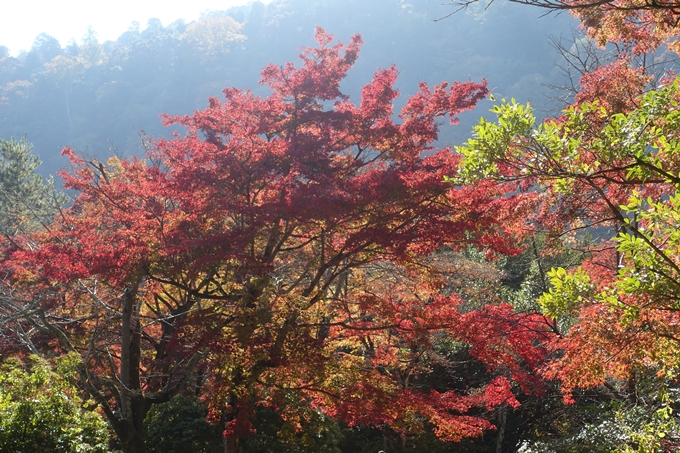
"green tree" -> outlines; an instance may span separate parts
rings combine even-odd
[[[307,405],[303,406],[298,402],[290,402],[298,406],[296,410],[302,412],[303,416],[289,418],[267,407],[259,407],[255,409],[256,419],[254,434],[243,439],[242,448],[243,453],[263,453],[278,452],[301,453],[340,453],[338,446],[343,437],[340,426],[336,421]]]
[[[46,180],[35,172],[41,163],[37,155],[32,154],[32,146],[24,137],[21,141],[0,139],[0,234],[10,238],[20,233],[29,233],[50,222],[54,216],[67,200],[66,195],[55,190],[51,179]]]
[[[16,359],[7,359],[0,368],[0,453],[17,453],[21,452],[44,453],[70,453],[83,452],[94,453],[107,451],[108,432],[106,428],[106,422],[96,413],[82,408],[85,403],[78,394],[75,384],[79,357],[73,355],[69,355],[57,360],[54,370],[46,360],[32,356],[24,363]]]
[[[210,425],[206,420],[208,410],[206,406],[196,399],[184,396],[180,396],[167,403],[152,407],[146,417],[145,422],[148,426],[146,436],[149,453],[218,453],[223,451],[221,429],[217,426]]]

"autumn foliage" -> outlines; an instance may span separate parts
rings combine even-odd
[[[648,52],[653,51],[659,47],[665,45],[677,52],[678,48],[677,34],[679,17],[676,4],[671,1],[657,1],[617,0],[601,2],[594,2],[579,0],[563,2],[570,7],[574,16],[580,20],[583,29],[602,46],[612,42],[622,42],[634,46],[636,52]]]
[[[47,229],[32,236],[17,237],[3,256],[12,300],[32,300],[30,308],[14,301],[16,333],[32,325],[36,334],[22,339],[37,352],[49,348],[78,352],[82,356],[81,385],[96,399],[127,452],[144,451],[143,420],[150,407],[191,388],[205,395],[214,422],[225,423],[230,452],[238,448],[238,437],[250,434],[255,405],[268,405],[293,422],[312,406],[352,425],[388,425],[400,431],[417,430],[430,422],[441,439],[458,440],[494,427],[483,411],[505,404],[517,407],[516,392],[539,394],[543,386],[533,372],[544,360],[549,327],[541,315],[519,315],[506,305],[492,305],[466,313],[458,296],[439,294],[447,281],[429,258],[444,246],[454,250],[475,245],[490,254],[513,254],[524,223],[524,205],[501,184],[489,182],[455,186],[444,180],[456,174],[460,158],[448,148],[435,148],[440,118],[448,116],[451,122],[488,94],[485,81],[422,86],[395,115],[397,68],[380,69],[362,91],[358,106],[340,91],[340,83],[357,58],[362,38],[354,36],[346,48],[320,29],[315,34],[319,46],[302,51],[302,67],[269,65],[262,73],[262,82],[272,90],[265,98],[234,88],[224,89],[225,100],[211,98],[206,109],[184,117],[164,117],[165,124],[186,127],[186,134],[155,142],[145,159],[88,161],[65,149],[74,169],[61,173],[67,187],[81,194]],[[423,386],[431,365],[445,360],[434,351],[442,340],[470,348],[470,354],[489,368],[489,381],[481,387],[458,390]]]
[[[549,238],[544,254],[549,255],[571,247],[579,251],[581,258],[562,268],[554,268],[544,274],[550,285],[539,299],[542,311],[562,325],[561,333],[546,344],[552,357],[541,370],[542,377],[559,383],[565,402],[574,403],[584,391],[598,391],[625,407],[641,407],[669,421],[672,399],[666,396],[665,389],[677,385],[679,322],[677,308],[680,238],[679,234],[678,159],[680,82],[676,80],[657,90],[631,97],[634,102],[621,109],[598,96],[570,107],[556,120],[548,120],[537,127],[530,106],[502,102],[493,109],[499,119],[494,124],[483,120],[475,129],[475,137],[458,149],[464,155],[461,176],[464,180],[482,179],[516,183],[526,202],[534,205],[531,221],[535,232]],[[662,434],[634,434],[652,445],[659,444],[659,449],[645,451],[675,451],[680,443],[675,430],[657,422]],[[667,433],[675,434],[662,443],[657,440]]]

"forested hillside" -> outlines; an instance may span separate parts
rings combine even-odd
[[[547,101],[545,84],[559,85],[562,79],[554,63],[559,57],[549,43],[549,35],[559,36],[576,23],[566,15],[540,18],[538,11],[505,4],[486,10],[478,6],[439,22],[433,22],[451,12],[438,1],[420,1],[409,4],[395,0],[310,2],[300,1],[276,1],[267,5],[257,2],[227,11],[210,13],[195,23],[178,22],[162,25],[157,19],[132,27],[115,41],[98,42],[95,30],[64,48],[51,36],[39,35],[30,51],[14,58],[0,52],[0,137],[28,137],[43,161],[42,174],[54,173],[66,163],[57,156],[64,145],[97,156],[141,154],[140,135],[167,136],[168,132],[161,124],[158,113],[187,114],[205,106],[208,96],[220,96],[224,87],[237,86],[263,94],[268,91],[256,83],[265,64],[296,60],[299,48],[313,43],[314,26],[320,25],[345,43],[353,35],[360,32],[365,42],[360,60],[342,87],[351,95],[359,95],[360,87],[377,69],[396,64],[401,72],[397,86],[408,96],[420,82],[432,83],[487,79],[493,92],[543,106]],[[446,130],[441,139],[460,143],[471,127]],[[481,113],[474,113],[467,125]]]

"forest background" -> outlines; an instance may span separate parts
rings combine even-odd
[[[299,48],[313,44],[313,27],[320,25],[342,40],[361,32],[364,42],[362,57],[342,86],[353,98],[359,95],[361,85],[378,69],[398,65],[404,95],[412,93],[420,82],[461,81],[487,79],[495,93],[549,108],[548,103],[551,92],[543,86],[564,84],[549,37],[570,37],[576,22],[567,14],[539,19],[539,12],[508,4],[485,10],[481,5],[441,22],[433,22],[449,14],[452,9],[435,1],[410,4],[380,0],[363,6],[354,2],[336,3],[278,2],[237,7],[224,12],[208,12],[203,19],[191,24],[180,21],[164,25],[152,18],[146,25],[134,24],[115,41],[99,42],[94,29],[80,40],[62,47],[54,37],[39,35],[30,51],[13,58],[0,48],[1,137],[27,137],[44,163],[39,170],[45,175],[54,173],[65,165],[58,154],[65,145],[103,158],[114,154],[132,155],[141,153],[140,135],[144,132],[151,137],[168,136],[168,130],[160,123],[159,112],[182,116],[204,107],[209,96],[220,96],[223,88],[233,86],[265,93],[266,89],[258,85],[260,71],[268,64],[296,61]],[[443,129],[442,142],[459,143],[468,136],[478,112],[465,119],[466,127]]]
[[[678,219],[678,83],[674,82],[678,17],[673,4],[650,2],[541,2],[478,4],[379,0],[367,4],[350,1],[258,3],[205,14],[196,22],[134,24],[115,41],[99,42],[94,30],[64,48],[50,35],[38,35],[31,50],[15,57],[0,47],[0,137],[20,139],[2,141],[2,287],[3,371],[0,398],[0,451],[300,451],[559,451],[675,452],[680,443],[677,415],[678,282],[680,278]],[[73,202],[46,175],[58,173]],[[446,115],[456,127],[440,124]]]

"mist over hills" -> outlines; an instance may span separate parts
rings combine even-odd
[[[0,46],[0,138],[27,136],[44,162],[41,173],[53,173],[66,163],[58,154],[64,146],[102,158],[116,153],[126,155],[143,153],[139,135],[153,137],[168,136],[170,130],[162,126],[158,113],[181,115],[206,107],[208,96],[221,97],[223,87],[251,88],[256,94],[267,95],[268,89],[257,84],[261,69],[269,63],[281,64],[296,60],[300,48],[314,44],[314,27],[321,26],[345,44],[357,32],[365,39],[359,59],[343,87],[356,103],[361,86],[369,82],[375,70],[395,64],[401,73],[397,85],[404,99],[417,90],[418,84],[487,79],[494,94],[545,107],[549,90],[544,84],[560,85],[562,77],[555,63],[560,58],[550,45],[548,36],[566,32],[576,23],[567,15],[539,17],[542,11],[503,2],[485,10],[481,4],[434,22],[453,11],[439,0],[421,0],[412,4],[397,0],[277,0],[267,5],[257,2],[223,11],[206,12],[200,20],[190,23],[177,21],[164,27],[158,19],[150,19],[144,28],[134,24],[115,41],[99,42],[94,29],[79,42],[64,47],[46,33],[37,37],[31,50],[15,58]],[[460,143],[469,135],[472,123],[488,110],[489,103],[483,103],[474,111],[462,116],[460,126],[442,128],[441,143]]]

